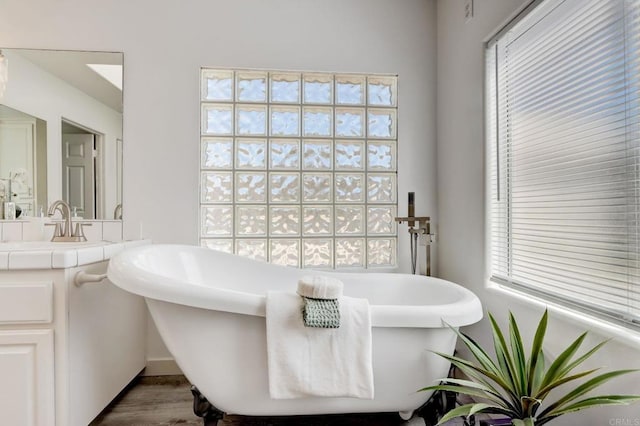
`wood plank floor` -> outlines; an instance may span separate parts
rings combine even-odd
[[[193,414],[192,407],[193,399],[190,390],[190,385],[183,376],[159,376],[157,377],[142,377],[137,379],[128,387],[92,422],[90,426],[180,426],[203,425],[203,420]],[[356,426],[367,426],[424,425],[421,419],[408,422],[403,422],[396,413],[382,413],[378,414],[311,416],[281,417],[268,417],[226,416],[217,426],[326,426],[333,425]],[[463,423],[447,423],[447,426],[457,426]]]
[[[190,385],[183,376],[159,376],[155,377],[142,377],[135,379],[89,426],[171,426],[175,425],[186,426],[203,426],[203,421],[193,413],[192,406],[193,398],[190,391]]]

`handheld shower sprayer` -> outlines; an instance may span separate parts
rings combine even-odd
[[[408,217],[411,218],[415,217],[415,192],[409,192],[408,195]],[[415,221],[411,220],[408,220],[408,226],[411,227],[415,226]]]

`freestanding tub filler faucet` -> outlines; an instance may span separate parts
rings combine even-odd
[[[76,223],[74,230],[71,215],[71,209],[68,203],[63,200],[57,200],[50,205],[48,212],[48,216],[53,216],[57,210],[60,212],[64,221],[64,226],[59,222],[50,225],[55,226],[54,234],[51,240],[53,242],[82,242],[87,241],[83,229],[84,226],[89,226],[92,224]]]
[[[432,236],[430,222],[430,217],[421,217],[415,216],[415,192],[408,192],[408,217],[396,217],[395,221],[399,223],[407,222],[408,227],[408,231],[410,235],[412,273],[416,275],[417,263],[418,241],[421,237],[424,238],[426,255],[426,270],[425,275],[430,276],[431,274],[431,259],[430,246],[432,242]]]

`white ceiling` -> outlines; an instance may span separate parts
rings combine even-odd
[[[122,92],[87,66],[87,64],[123,64],[123,54],[111,52],[69,51],[45,50],[17,49],[7,49],[22,56],[31,62],[115,110],[122,113]]]

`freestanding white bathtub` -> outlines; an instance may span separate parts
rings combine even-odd
[[[482,319],[481,303],[473,293],[458,285],[436,278],[403,274],[316,272],[320,274],[330,274],[343,281],[345,296],[368,298],[371,307],[373,360],[375,396],[373,400],[349,398],[311,398],[274,400],[269,397],[265,324],[265,295],[268,290],[296,292],[298,278],[310,271],[277,266],[194,246],[168,245],[151,245],[128,249],[110,260],[108,278],[124,290],[144,296],[154,321],[167,347],[190,382],[219,410],[232,414],[268,416],[341,413],[398,412],[405,420],[430,397],[430,393],[416,391],[448,375],[449,363],[431,351],[453,354],[456,340],[455,333],[444,325],[443,321],[456,327],[472,324]]]

